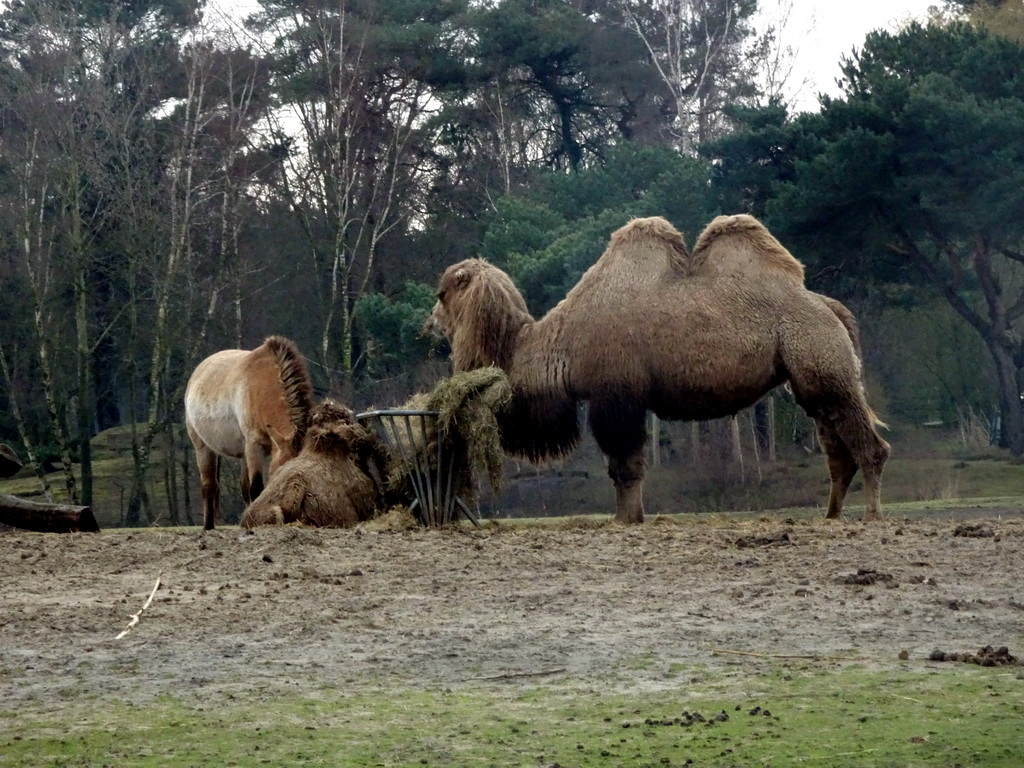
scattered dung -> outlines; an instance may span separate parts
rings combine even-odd
[[[979,523],[975,524],[967,523],[962,523],[956,527],[953,533],[953,537],[961,537],[984,538],[994,537],[995,533],[989,526]]]
[[[841,583],[851,585],[872,585],[879,582],[893,582],[893,576],[888,573],[879,572],[872,569],[858,569],[857,574],[849,574],[841,579]]]
[[[745,536],[741,537],[736,540],[736,546],[739,548],[792,545],[793,543],[790,535],[790,531],[784,531],[780,533],[765,535]]]
[[[1023,664],[1018,658],[1010,654],[1006,646],[995,648],[989,645],[982,648],[976,653],[948,653],[937,649],[933,650],[929,656],[929,661],[944,661],[969,663],[988,667],[1014,665],[1019,665]]]

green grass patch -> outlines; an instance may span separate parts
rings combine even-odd
[[[1018,671],[949,665],[934,670],[881,673],[850,666],[832,670],[790,667],[759,675],[738,673],[717,679],[679,682],[671,690],[623,693],[553,684],[520,687],[497,683],[449,690],[393,689],[385,686],[325,687],[309,698],[263,691],[191,701],[163,698],[135,705],[91,699],[50,706],[30,705],[0,714],[0,765],[39,766],[129,765],[134,766],[253,766],[276,765],[385,766],[656,766],[706,765],[727,766],[1018,766],[1024,756],[1019,724],[1024,716],[1024,684]]]

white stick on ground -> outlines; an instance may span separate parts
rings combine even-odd
[[[116,636],[114,640],[119,640],[129,633],[130,630],[139,622],[141,614],[149,607],[153,599],[161,584],[162,573],[157,576],[156,582],[147,600],[140,610],[130,616],[130,621],[123,631]]]

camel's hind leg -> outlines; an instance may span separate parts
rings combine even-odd
[[[616,521],[629,524],[644,522],[645,513],[643,499],[643,489],[646,466],[646,456],[642,449],[638,454],[627,456],[609,456],[608,473],[614,484],[616,493]]]
[[[836,433],[834,427],[824,419],[817,419],[820,442],[827,456],[828,464],[831,480],[830,492],[826,515],[827,519],[837,519],[841,517],[844,500],[851,482],[857,471],[858,466],[853,457],[843,442]]]
[[[866,502],[863,520],[869,521],[882,519],[880,496],[882,471],[891,451],[889,444],[876,431],[877,420],[863,399],[853,399],[843,407],[832,410],[831,417],[820,420],[830,424],[834,434],[841,442],[854,463],[863,472]],[[833,512],[830,499],[829,513]]]
[[[608,456],[608,473],[614,484],[616,493],[616,521],[631,524],[644,522],[643,487],[646,470],[646,410],[628,405],[623,399],[605,402],[591,401],[589,409],[589,419],[592,432],[600,448]]]

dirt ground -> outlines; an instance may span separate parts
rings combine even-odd
[[[326,682],[451,687],[480,680],[597,682],[627,691],[679,684],[672,676],[742,664],[775,664],[774,655],[849,658],[884,668],[927,664],[932,651],[967,652],[992,644],[1024,657],[1024,519],[1017,510],[964,520],[939,512],[924,520],[890,519],[880,524],[773,519],[747,523],[704,518],[658,519],[630,528],[578,519],[551,529],[492,524],[479,530],[425,531],[323,530],[289,527],[256,531],[175,529],[48,535],[11,531],[0,534],[0,711],[63,696],[101,696],[136,701],[167,693],[185,699],[268,690],[314,691]],[[145,602],[159,575],[161,587],[126,637],[115,639]]]

